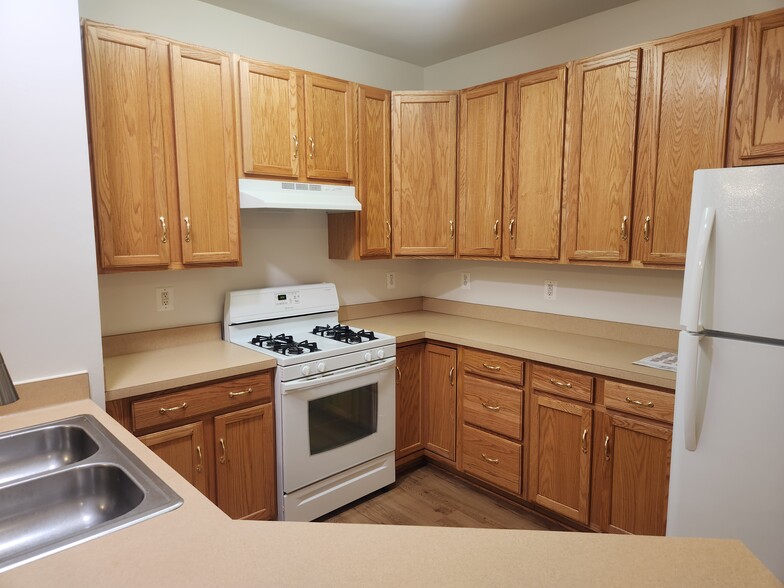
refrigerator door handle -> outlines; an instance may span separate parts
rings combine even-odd
[[[705,207],[699,225],[699,231],[696,242],[696,247],[687,269],[684,282],[681,321],[686,331],[697,332],[701,330],[699,322],[704,280],[704,273],[709,243],[713,230],[715,218],[715,207]]]
[[[697,404],[699,393],[699,352],[702,336],[682,331],[679,336],[678,357],[678,367],[676,379],[676,394],[681,395],[684,409],[682,422],[685,448],[689,451],[696,451],[698,438],[697,427]]]

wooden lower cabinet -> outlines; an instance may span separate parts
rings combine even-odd
[[[420,343],[397,348],[396,355],[396,417],[396,460],[422,450],[424,446],[423,397],[422,392],[422,362],[425,345]]]
[[[462,463],[463,471],[515,494],[519,494],[521,485],[521,445],[517,443],[467,425],[462,426]]]
[[[425,449],[450,461],[456,461],[456,451],[457,351],[453,348],[431,344],[426,344],[424,349],[423,366],[423,376],[425,407],[424,411],[426,438]]]
[[[209,497],[208,470],[205,461],[205,443],[204,426],[202,422],[196,422],[138,437],[142,442],[179,474],[205,495]]]

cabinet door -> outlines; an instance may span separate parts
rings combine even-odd
[[[183,263],[188,264],[237,262],[239,258],[239,229],[238,184],[236,175],[232,80],[229,56],[219,52],[185,46],[171,45],[172,74],[172,94],[174,110]]]
[[[605,418],[603,457],[606,469],[602,494],[605,517],[603,531],[651,535],[665,535],[666,525],[672,430],[666,427],[652,425],[640,420],[608,414]]]
[[[425,390],[426,449],[449,460],[454,461],[456,457],[456,350],[438,345],[426,344],[424,354],[424,376],[423,383]]]
[[[360,258],[391,256],[391,175],[390,171],[391,159],[390,129],[391,121],[390,92],[359,85],[358,94],[358,148],[357,195],[362,207],[360,214]]]
[[[424,345],[419,344],[398,348],[396,353],[397,373],[396,386],[397,408],[396,435],[396,455],[397,459],[418,451],[424,448],[423,404],[422,391],[422,356]]]
[[[576,62],[572,79],[569,99],[568,156],[567,229],[566,247],[568,259],[576,260],[628,261],[634,172],[640,49],[634,49]]]
[[[684,264],[688,231],[693,172],[698,169],[722,167],[725,155],[733,27],[725,27],[701,33],[684,35],[655,45],[645,52],[646,76],[641,117],[638,168],[635,241],[641,244],[641,258],[644,263]]]
[[[589,509],[592,426],[592,409],[578,404],[557,400],[537,394],[532,394],[529,489],[531,501],[584,524],[588,523]]]
[[[746,20],[745,70],[737,115],[737,126],[740,137],[740,149],[734,165],[746,165],[784,163],[784,72],[781,61],[784,50],[784,11],[780,10],[751,17]]]
[[[208,483],[207,454],[204,442],[204,428],[202,422],[197,422],[138,437],[140,441],[148,447],[179,474],[209,498]]]
[[[87,91],[95,197],[101,268],[165,266],[170,262],[170,244],[168,226],[177,220],[170,217],[168,205],[170,190],[174,190],[167,167],[166,155],[173,149],[171,133],[171,111],[167,101],[169,84],[166,45],[143,36],[85,25],[85,48]]]
[[[457,129],[457,95],[453,92],[434,93],[393,93],[393,214],[394,236],[393,248],[395,256],[429,256],[454,254]]]
[[[505,162],[504,246],[505,256],[517,259],[558,259],[560,251],[562,189],[565,121],[566,83],[567,71],[565,65],[522,76],[507,83],[507,132]]]
[[[460,92],[459,165],[459,177],[458,188],[459,208],[458,253],[465,256],[500,257],[501,253],[502,188],[505,92],[504,83],[502,82]]]
[[[257,174],[297,178],[299,174],[300,148],[297,85],[297,75],[293,70],[258,63],[241,58],[238,62],[240,98],[242,155],[243,169],[246,174]]]
[[[272,404],[266,404],[215,417],[215,431],[217,499],[218,506],[231,517],[258,520],[275,518],[275,454],[273,422],[274,418]]]
[[[354,94],[350,83],[305,73],[305,113],[307,138],[305,148],[307,155],[307,177],[311,179],[341,180],[348,181],[353,179],[354,154],[355,116]]]

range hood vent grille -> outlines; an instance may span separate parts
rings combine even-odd
[[[323,211],[361,211],[361,206],[355,195],[355,188],[351,186],[304,183],[297,182],[248,179],[239,179],[240,203],[240,209],[310,210]]]

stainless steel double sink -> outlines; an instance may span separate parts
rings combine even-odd
[[[69,418],[0,434],[0,572],[167,512],[180,506],[183,500],[91,415],[80,415]]]

